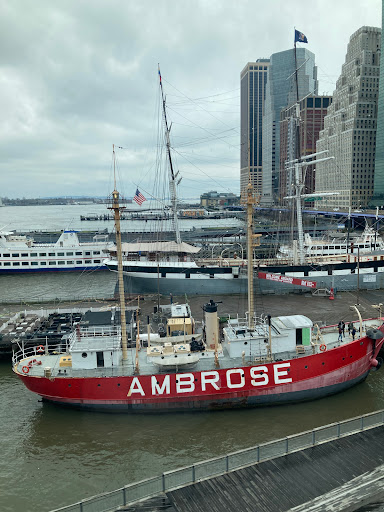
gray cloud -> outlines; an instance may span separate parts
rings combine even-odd
[[[157,140],[158,110],[158,90],[157,63],[160,62],[172,126],[172,141],[176,151],[176,163],[184,177],[179,192],[184,197],[198,196],[201,192],[214,189],[239,192],[239,75],[246,62],[292,47],[294,25],[309,38],[308,48],[316,54],[321,92],[331,93],[341,69],[350,35],[362,25],[381,26],[381,0],[367,0],[353,3],[348,0],[283,0],[262,1],[198,0],[146,0],[139,2],[128,0],[92,0],[56,2],[49,0],[1,0],[0,5],[2,28],[0,35],[0,196],[106,195],[111,185],[111,151],[113,143],[127,149],[117,151],[121,181],[127,194],[131,196],[137,183],[148,191],[153,186]]]

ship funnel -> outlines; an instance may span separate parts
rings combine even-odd
[[[205,313],[205,341],[208,349],[213,350],[217,350],[219,330],[218,327],[217,304],[211,299],[209,303],[203,305],[203,310]]]

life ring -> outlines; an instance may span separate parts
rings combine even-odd
[[[327,349],[326,345],[324,343],[320,345],[319,349],[321,352],[325,352]]]
[[[24,374],[28,374],[29,372],[29,368],[30,370],[29,366],[24,366],[22,367],[22,371]]]
[[[45,352],[45,347],[42,345],[41,345],[37,347],[36,350],[38,353],[42,353]]]

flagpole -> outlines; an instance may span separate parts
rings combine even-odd
[[[296,158],[300,161],[301,156],[301,152],[300,121],[299,123],[300,115],[299,95],[298,80],[298,68],[297,63],[296,40],[296,29],[295,28],[294,47],[295,70],[296,92],[296,103],[295,116],[297,120],[296,133],[296,146],[295,150],[296,154]]]
[[[299,99],[298,82],[298,75],[297,71],[298,71],[297,66],[297,62],[296,43],[296,29],[293,30],[295,30],[294,45],[294,50],[295,66],[295,70],[296,88],[296,100],[298,103]]]

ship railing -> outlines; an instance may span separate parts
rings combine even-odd
[[[379,427],[384,426],[384,410],[379,410],[367,414],[336,422],[267,442],[241,450],[165,472],[160,475],[127,485],[118,489],[85,499],[71,505],[56,509],[50,512],[79,512],[90,511],[105,512],[134,504],[142,500],[164,496],[164,493],[219,476],[296,452],[298,452],[345,437]],[[143,503],[144,509],[147,504]]]
[[[95,326],[91,327],[78,327],[70,334],[69,338],[69,342],[71,349],[76,345],[82,345],[86,346],[91,342],[104,338],[103,342],[109,346],[114,347],[120,345],[121,335],[121,328],[118,326]]]
[[[22,346],[18,351],[14,351],[12,358],[12,362],[13,366],[17,365],[20,361],[29,357],[32,357],[44,355],[56,353],[68,353],[69,347],[68,343],[63,340],[56,345],[39,345],[31,347],[31,346],[26,347]]]

